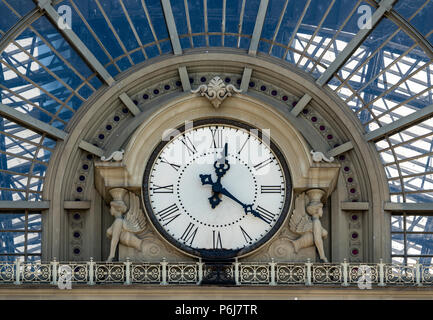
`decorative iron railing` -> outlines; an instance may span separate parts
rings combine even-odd
[[[433,286],[433,266],[425,266],[420,264],[406,265],[378,263],[330,263],[285,263],[272,261],[268,263],[236,262],[220,265],[197,262],[169,262],[164,259],[158,263],[138,263],[129,261],[112,263],[102,262],[94,262],[91,258],[90,262],[69,262],[65,263],[54,261],[46,263],[24,262],[17,261],[13,263],[0,262],[0,284],[43,284],[60,285],[65,283],[94,285],[103,284],[151,284],[172,285],[177,284],[192,285],[221,283],[239,285],[320,286],[329,285],[356,286],[362,288],[377,286]]]

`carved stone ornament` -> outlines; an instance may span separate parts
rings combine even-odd
[[[297,240],[290,240],[294,248],[295,252],[297,252],[301,249],[313,246],[316,246],[320,259],[327,264],[328,260],[324,253],[323,243],[323,239],[327,237],[328,233],[322,226],[320,220],[323,214],[323,204],[321,200],[325,193],[322,189],[312,189],[297,196],[295,203],[295,207],[289,222],[289,229],[296,234],[300,236]]]
[[[334,157],[330,157],[329,159],[321,152],[316,152],[313,150],[311,150],[312,158],[314,162],[320,162],[324,161],[330,163],[331,163],[335,160]]]
[[[233,93],[240,93],[243,91],[236,88],[231,84],[226,85],[220,77],[216,76],[206,85],[201,85],[195,90],[191,90],[191,93],[199,93],[203,96],[207,98],[215,108],[219,108],[223,101],[228,97],[232,96]]]
[[[119,151],[115,151],[107,158],[104,156],[101,157],[101,161],[105,161],[105,162],[113,160],[114,161],[121,161],[123,159],[124,151],[125,150],[121,150]]]
[[[140,202],[139,197],[132,192],[122,188],[114,188],[109,191],[113,199],[110,203],[110,213],[115,217],[115,221],[113,223],[107,230],[107,237],[111,239],[110,253],[107,262],[111,262],[113,260],[118,244],[120,243],[125,246],[134,248],[139,251],[143,251],[143,240],[139,238],[146,228],[147,222],[143,212],[140,208]],[[125,197],[129,198],[129,209],[125,201]]]

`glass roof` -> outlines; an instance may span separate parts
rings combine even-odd
[[[68,43],[56,27],[44,15],[40,14],[32,0],[0,0],[0,9],[4,14],[0,24],[0,36],[8,38],[2,44],[0,88],[2,92],[1,103],[63,130],[79,108],[103,83]],[[393,122],[432,104],[431,76],[432,72],[430,53],[425,52],[419,44],[398,25],[384,17],[328,84],[358,117],[367,132]],[[372,1],[352,0],[270,0],[259,42],[258,51],[287,61],[318,78],[343,50],[358,32],[359,8],[362,4],[374,10]],[[113,77],[137,64],[160,55],[172,55],[172,49],[160,0],[65,0],[56,2],[55,7],[60,13],[64,5],[71,9],[72,17],[72,29]],[[206,47],[230,47],[245,51],[249,48],[259,6],[260,0],[219,1],[201,0],[170,0],[182,50]],[[378,141],[377,146],[385,166],[392,194],[392,202],[433,202],[431,147],[431,121],[427,120],[403,131]],[[27,180],[34,176],[34,170],[43,164],[23,166],[19,161],[12,161],[13,155],[22,156],[14,150],[24,144],[8,143],[19,131],[19,126],[2,118],[1,128],[3,165],[1,174],[10,177],[2,180],[1,198],[40,199],[25,192],[6,192],[6,189],[15,190],[15,173],[27,175]],[[433,14],[433,2],[422,0],[411,1],[399,0],[393,8],[429,41],[433,33],[433,23],[427,18]],[[32,146],[34,134],[25,128],[21,128],[22,141]],[[34,17],[21,26],[20,31],[11,38],[8,32],[33,13]],[[41,152],[38,146],[31,161],[36,162]],[[43,184],[43,173],[38,171],[41,189]],[[46,149],[44,166],[49,157],[49,149]],[[56,142],[50,141],[50,149]],[[15,128],[12,136],[10,127]]]
[[[1,103],[64,131],[79,107],[104,84],[59,31],[36,6],[33,0],[0,0],[0,32],[1,68],[0,77]],[[382,19],[327,84],[347,105],[359,119],[366,132],[370,132],[422,109],[432,104],[432,52],[427,52],[415,37],[388,16]],[[285,60],[316,78],[320,77],[358,32],[359,6],[367,6],[374,12],[379,1],[370,0],[269,0],[258,48],[259,53]],[[72,15],[71,28],[113,77],[144,61],[162,55],[173,54],[164,14],[160,0],[56,0],[52,4],[60,13],[67,6]],[[181,47],[185,51],[195,48],[218,47],[234,48],[247,53],[250,44],[261,0],[170,0]],[[381,139],[376,142],[388,178],[392,202],[433,202],[433,120],[429,119]],[[3,117],[0,120],[0,200],[41,200],[45,173],[56,141]],[[393,12],[399,15],[429,43],[433,43],[433,0],[399,0],[394,4]]]

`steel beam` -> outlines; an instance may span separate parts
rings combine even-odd
[[[5,213],[10,213],[10,210],[30,210],[34,211],[41,210],[45,210],[49,209],[50,205],[50,201],[0,201],[0,211],[8,211]]]
[[[244,70],[242,77],[240,88],[241,91],[242,89],[242,93],[244,93],[248,91],[250,79],[251,79],[252,69],[247,67],[245,67]]]
[[[102,157],[104,154],[104,150],[84,140],[81,140],[79,144],[79,148],[86,151],[99,157]]]
[[[305,94],[298,102],[291,112],[293,116],[297,117],[302,111],[309,103],[312,99],[311,95]]]
[[[399,212],[420,213],[432,213],[433,215],[433,203],[398,203],[386,202],[384,206],[384,210],[386,211]]]
[[[45,134],[57,140],[65,140],[68,134],[66,132],[56,128],[31,116],[27,114],[18,111],[13,108],[6,105],[0,103],[0,116],[2,116],[37,132]]]
[[[335,157],[342,154],[347,152],[353,149],[354,148],[352,142],[350,141],[328,151],[327,154],[328,157]]]
[[[58,22],[63,20],[62,18],[54,8],[52,5],[50,0],[37,0],[37,4],[40,9],[45,11],[47,15],[51,20],[54,26],[56,26],[58,30],[73,47],[79,52],[81,56],[93,70],[97,72],[107,85],[112,85],[115,81],[104,67],[99,61],[79,38],[71,28],[59,28]]]
[[[173,14],[172,9],[170,2],[170,0],[161,0],[162,5],[166,23],[167,25],[174,54],[177,55],[182,54],[182,50],[177,30],[176,25]]]
[[[137,116],[141,111],[135,104],[131,99],[126,93],[121,93],[123,94],[120,94],[119,98],[122,102],[134,116]]]
[[[258,11],[256,19],[255,25],[252,36],[249,49],[248,54],[252,55],[256,55],[259,43],[260,38],[262,31],[269,1],[270,0],[261,0]]]
[[[188,69],[184,66],[180,67],[179,66],[178,70],[184,92],[188,92],[188,94],[191,90],[191,85],[189,80],[189,76],[187,70]]]
[[[392,5],[397,1],[395,0],[382,0],[379,5],[379,6],[372,16],[370,20],[371,24],[371,28],[367,29],[361,29],[358,33],[347,45],[344,50],[340,53],[329,67],[325,71],[319,78],[316,82],[319,86],[324,86],[354,53],[373,30],[386,13],[392,9]]]
[[[364,136],[367,141],[376,141],[380,140],[386,136],[394,134],[403,130],[409,127],[417,124],[429,118],[433,117],[433,105],[430,105],[422,109],[400,119],[377,129],[368,133]]]

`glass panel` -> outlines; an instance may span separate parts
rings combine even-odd
[[[392,257],[392,264],[404,264],[404,258],[400,257]]]
[[[81,58],[79,54],[73,49],[58,31],[48,20],[46,17],[42,17],[32,24],[33,30],[38,33],[39,38],[43,37],[45,41],[51,45],[63,58],[69,61],[73,61],[73,66],[77,71],[78,74],[80,74],[86,78],[90,77],[93,73],[87,65]]]
[[[0,232],[0,253],[3,254],[20,253],[24,253],[25,232]]]
[[[150,18],[153,25],[154,26],[157,39],[162,40],[168,38],[169,38],[168,32],[160,0],[146,0],[145,2],[149,11]]]
[[[34,1],[30,0],[1,0],[5,3],[6,3],[14,9],[18,14],[22,16],[26,14],[32,10],[36,8]]]
[[[25,230],[25,214],[23,213],[2,213],[4,212],[0,213],[0,230],[4,231],[5,230]]]
[[[428,190],[430,191],[423,190],[418,193],[408,194],[405,195],[406,199],[406,202],[415,203],[432,203],[433,201],[433,191]]]
[[[184,1],[174,0],[170,0],[173,14],[177,30],[179,36],[184,35],[189,33],[188,30],[188,24],[186,14]]]
[[[433,216],[409,216],[409,214],[406,218],[406,230],[409,232],[433,232]]]
[[[407,19],[421,9],[421,7],[430,2],[430,0],[411,0],[409,1],[398,1],[393,5],[393,9],[396,11],[405,18]]]
[[[265,18],[263,29],[261,34],[261,38],[264,38],[269,40],[273,40],[274,34],[281,16],[284,15],[283,9],[286,2],[285,0],[281,1],[282,0],[270,0],[268,6]]]
[[[110,53],[112,57],[117,57],[123,54],[122,49],[119,44],[109,27],[109,26],[97,4],[96,1],[78,0],[74,0],[70,2],[75,5],[78,10],[83,16],[88,24],[102,44]],[[89,35],[88,30],[83,29],[79,30],[78,29],[81,25],[73,23],[72,27],[74,31],[77,30],[77,35],[81,38],[87,39],[91,37],[87,37],[83,34]],[[75,21],[79,19],[72,19]]]
[[[241,17],[242,7],[242,5],[244,1],[240,0],[238,1],[226,1],[226,24],[225,29],[226,33],[234,33],[238,34],[240,26],[239,25]]]
[[[27,253],[30,254],[41,254],[41,239],[42,235],[39,231],[39,233],[28,233],[27,238],[28,236],[27,243]]]
[[[246,2],[244,12],[242,28],[242,34],[247,35],[252,35],[260,3],[260,0],[246,0]]]
[[[420,264],[422,264],[424,266],[429,266],[433,265],[433,258],[431,257],[421,257],[419,258],[418,259]]]
[[[391,215],[391,231],[394,232],[402,232],[404,231],[403,220],[403,216],[397,216],[393,215],[392,217]]]
[[[5,2],[0,1],[0,12],[2,13],[2,17],[0,20],[0,39],[2,38],[3,34],[9,30],[13,25],[19,21],[19,16],[16,15],[5,3]]]
[[[222,1],[208,0],[207,1],[207,12],[208,28],[208,32],[216,32],[221,33],[222,31],[222,21],[223,3]]]
[[[28,214],[28,229],[34,231],[40,231],[42,228],[42,218],[41,214]]]
[[[399,233],[394,233],[391,235],[392,243],[392,255],[404,255],[404,235]]]
[[[433,234],[407,234],[407,239],[406,243],[407,247],[407,254],[410,255],[432,255],[433,253]]]
[[[407,17],[411,16],[415,14],[417,15],[410,20],[411,24],[422,34],[425,36],[430,34],[433,29],[433,23],[431,18],[433,14],[433,3],[430,1],[423,0],[425,1],[416,0],[414,1],[397,1],[400,2],[410,2],[405,4],[401,4],[397,7],[399,12],[401,12]]]
[[[27,188],[37,191],[41,191],[43,186],[43,179],[34,178],[30,179],[27,176],[44,177],[46,169],[46,165],[34,161],[37,160],[48,162],[51,154],[50,151],[40,147],[41,139],[40,135],[13,122],[0,117],[0,200],[27,200],[28,193]],[[53,149],[55,142],[47,138],[45,144]]]
[[[27,256],[27,260],[25,261],[30,262],[41,262],[41,256],[39,255],[33,255],[31,256]]]
[[[187,2],[189,13],[191,28],[193,34],[196,33],[204,33],[205,31],[204,16],[204,9],[203,0],[188,0]]]

